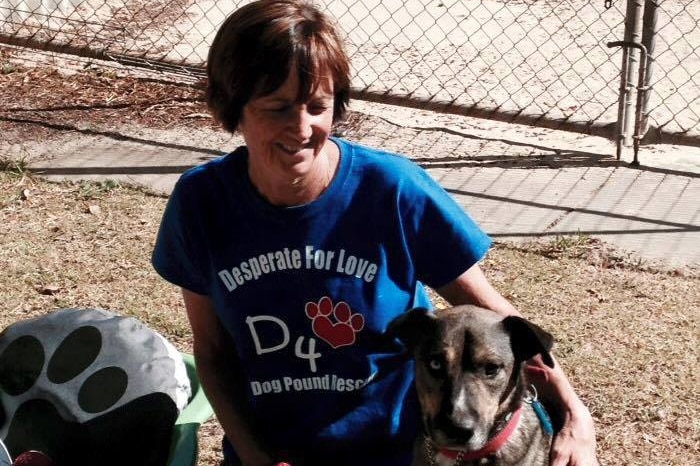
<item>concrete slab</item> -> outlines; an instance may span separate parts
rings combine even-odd
[[[50,147],[25,145],[23,150],[32,154],[30,169],[50,180],[103,180],[108,179],[145,186],[157,192],[168,194],[183,171],[218,156],[223,152],[203,147],[191,146],[172,142],[168,143],[134,136],[121,138],[107,135],[82,135],[70,134],[52,143]]]

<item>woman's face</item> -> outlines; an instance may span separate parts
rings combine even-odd
[[[316,167],[314,163],[326,149],[333,121],[334,105],[333,82],[328,78],[324,79],[306,102],[296,103],[298,79],[293,71],[282,86],[270,94],[252,99],[244,106],[239,128],[248,148],[251,173],[270,181],[294,180],[314,174]]]

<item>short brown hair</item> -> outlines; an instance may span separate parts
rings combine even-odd
[[[298,74],[299,89],[298,102],[305,101],[322,81],[323,73],[329,73],[334,87],[334,123],[343,117],[349,100],[350,76],[350,64],[341,40],[332,21],[314,5],[304,0],[259,0],[241,7],[228,17],[218,31],[209,51],[207,66],[207,103],[214,116],[227,131],[236,132],[244,106],[252,98],[271,94],[283,84],[294,66]]]

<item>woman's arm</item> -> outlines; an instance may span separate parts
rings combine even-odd
[[[193,350],[198,375],[208,399],[227,437],[245,466],[267,466],[275,463],[269,454],[267,454],[259,437],[255,435],[251,417],[246,415],[247,405],[245,388],[240,372],[237,355],[233,342],[215,314],[211,300],[206,296],[182,289],[183,297],[193,336]]]
[[[531,380],[535,382],[539,393],[558,407],[563,417],[563,427],[554,440],[551,453],[551,466],[577,465],[582,466],[597,465],[595,450],[596,446],[593,420],[588,410],[579,398],[556,360],[553,368],[546,366],[539,357],[529,362],[533,367]],[[436,290],[440,295],[453,305],[472,304],[489,309],[503,315],[520,315],[513,305],[499,293],[488,281],[478,265],[474,265],[455,280]]]

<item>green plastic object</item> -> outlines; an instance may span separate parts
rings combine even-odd
[[[186,366],[192,393],[190,401],[181,413],[175,423],[167,466],[196,466],[198,453],[198,440],[197,433],[200,425],[208,420],[213,415],[213,411],[207,399],[201,386],[197,374],[194,358],[191,354],[180,353]]]

